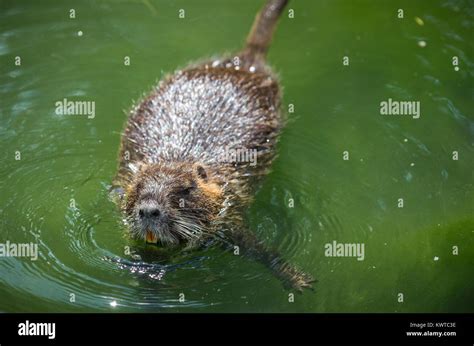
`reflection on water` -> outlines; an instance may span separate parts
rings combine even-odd
[[[247,215],[249,224],[261,240],[278,249],[286,258],[317,278],[316,292],[306,292],[291,303],[280,282],[261,264],[216,247],[198,251],[169,252],[128,239],[117,207],[108,199],[107,187],[115,173],[119,140],[128,108],[165,73],[185,65],[189,61],[239,48],[260,3],[245,1],[238,6],[211,0],[199,5],[185,1],[188,19],[178,20],[175,3],[167,1],[123,1],[117,4],[85,2],[76,5],[76,19],[69,18],[70,5],[49,1],[0,2],[0,157],[0,242],[37,243],[40,251],[38,261],[21,258],[0,258],[0,311],[143,311],[330,311],[473,311],[473,286],[467,279],[472,273],[474,219],[473,214],[474,121],[472,111],[474,66],[472,37],[474,10],[468,1],[401,2],[406,17],[400,19],[391,7],[369,1],[294,2],[295,19],[283,18],[268,59],[281,76],[286,103],[295,106],[279,146],[279,157]],[[387,99],[421,102],[421,119],[380,115],[379,104]],[[55,102],[65,99],[95,101],[96,118],[56,115]],[[365,260],[325,257],[324,245],[333,241],[365,244]],[[401,304],[395,299],[401,291],[407,299]],[[130,57],[130,66],[124,64],[124,57]],[[350,65],[341,64],[346,55]]]

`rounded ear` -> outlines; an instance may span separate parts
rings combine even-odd
[[[202,179],[205,180],[207,179],[207,173],[204,167],[200,165],[199,165],[196,167],[198,176]]]

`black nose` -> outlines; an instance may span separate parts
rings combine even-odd
[[[158,208],[154,207],[141,207],[139,210],[139,216],[142,217],[158,217],[160,216],[160,212]]]

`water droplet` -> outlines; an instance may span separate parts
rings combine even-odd
[[[423,20],[421,18],[417,17],[415,17],[415,21],[418,25],[423,26],[424,24]]]
[[[441,171],[441,175],[444,180],[447,180],[449,176],[449,175],[446,169],[444,169]]]

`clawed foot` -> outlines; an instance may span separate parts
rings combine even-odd
[[[301,294],[305,288],[308,289],[314,290],[312,283],[318,282],[311,275],[304,272],[290,265],[286,265],[281,268],[279,275],[282,279],[285,285],[292,289],[296,290]]]

